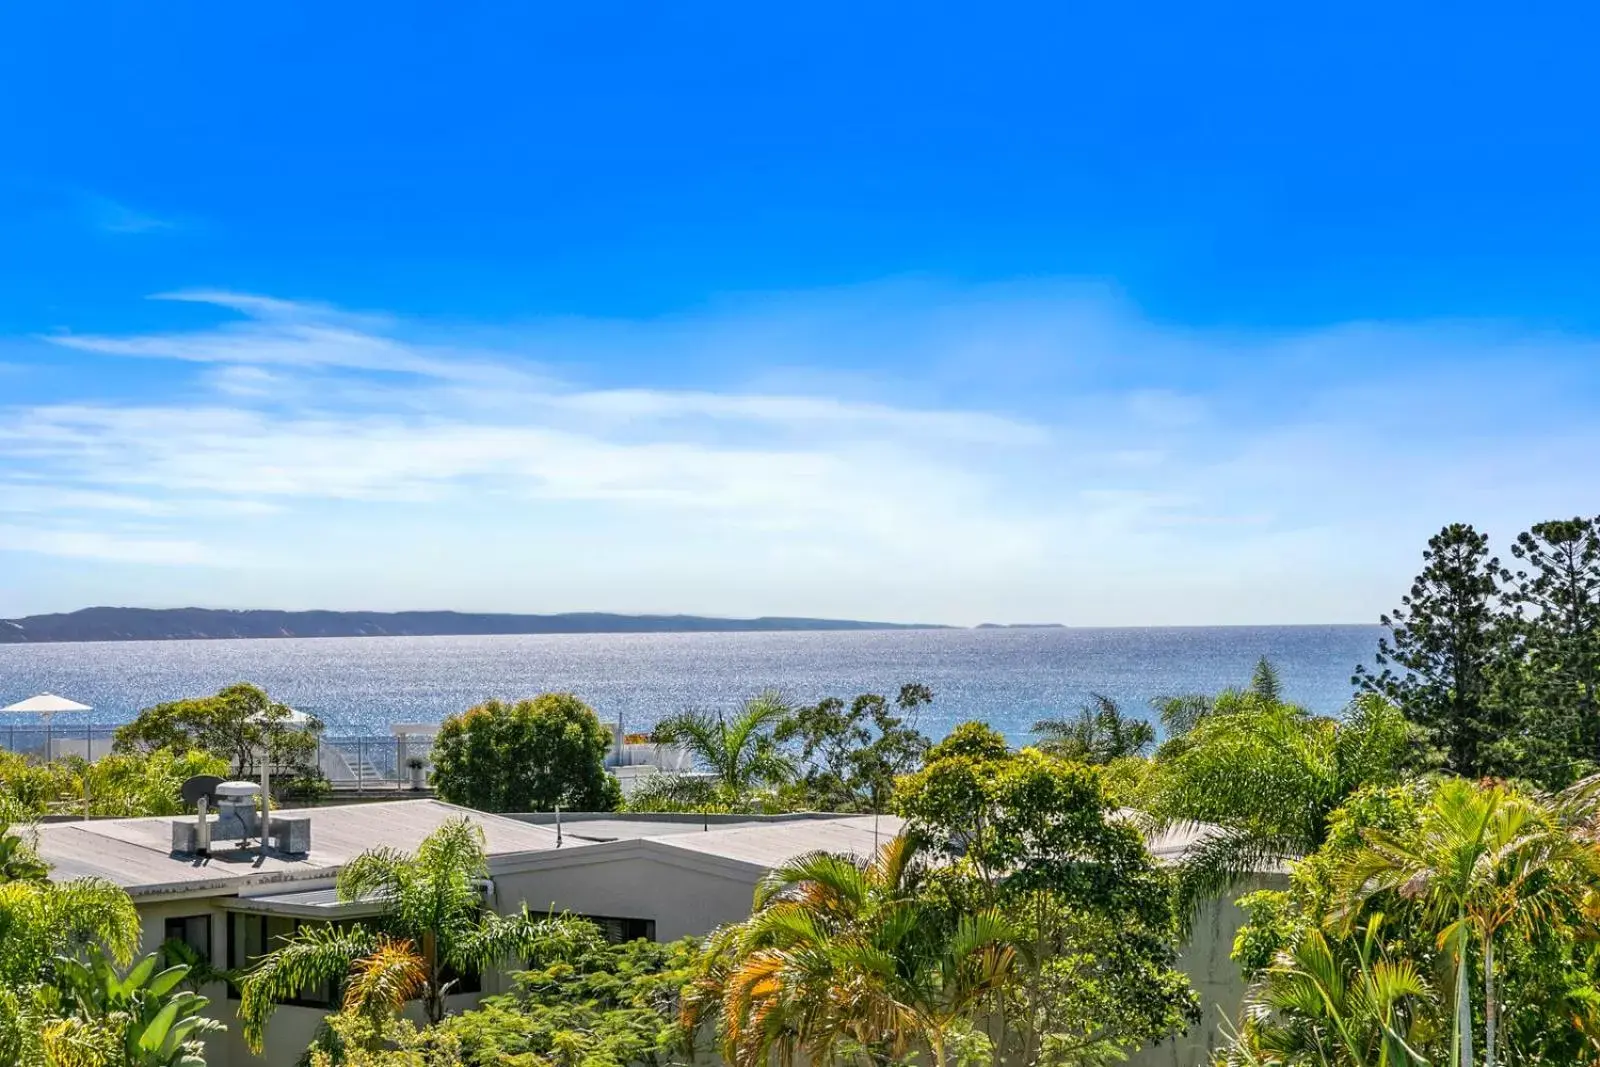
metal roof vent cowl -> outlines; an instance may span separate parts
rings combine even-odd
[[[198,817],[192,821],[186,818],[172,822],[173,853],[207,855],[216,850],[212,840],[233,843],[220,846],[222,851],[249,849],[253,838],[271,851],[283,855],[304,855],[310,851],[310,819],[307,815],[274,813],[269,816],[266,835],[262,835],[260,810],[261,786],[253,781],[225,781],[203,775],[184,784],[184,801],[196,807]],[[216,811],[214,819],[209,810],[214,803]]]
[[[258,800],[261,794],[261,787],[256,783],[249,781],[227,781],[217,786],[215,796],[218,813],[213,835],[218,838],[236,840],[240,849],[248,848],[250,838],[258,836],[259,821]]]

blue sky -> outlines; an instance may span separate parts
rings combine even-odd
[[[0,19],[0,616],[105,604],[813,614],[955,622],[1049,619],[1081,624],[1369,621],[1402,593],[1427,535],[1446,521],[1473,520],[1503,542],[1533,520],[1595,509],[1600,381],[1600,141],[1588,52],[1598,26],[1590,8],[1347,4],[1321,13],[1272,5],[811,6],[762,12],[747,5],[166,5],[161,12],[91,3],[16,7]]]

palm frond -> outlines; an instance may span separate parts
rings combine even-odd
[[[1220,828],[1202,834],[1199,840],[1187,850],[1177,869],[1174,909],[1181,933],[1186,936],[1204,904],[1229,891],[1254,875],[1279,869],[1284,864],[1303,855],[1301,842],[1291,839],[1259,834],[1236,828]]]
[[[371,953],[378,942],[378,937],[360,925],[344,928],[311,926],[297,932],[245,974],[239,984],[241,999],[239,1011],[243,1037],[251,1050],[260,1053],[267,1023],[280,1002],[294,997],[306,988],[342,980],[350,974],[356,961]]]
[[[1212,701],[1210,697],[1200,694],[1187,694],[1176,696],[1155,698],[1152,703],[1168,736],[1176,736],[1188,733],[1206,716],[1212,712]]]
[[[412,858],[399,850],[388,848],[368,850],[355,857],[340,870],[336,882],[336,890],[340,899],[347,902],[372,898],[391,899],[399,894],[405,868]]]
[[[427,965],[412,941],[380,936],[373,944],[371,950],[356,960],[350,970],[343,1000],[343,1010],[353,1014],[397,1014],[407,1002],[420,994],[427,981]]]
[[[529,912],[525,905],[519,912],[504,916],[486,913],[470,928],[461,932],[443,945],[444,955],[448,962],[460,969],[486,969],[516,957],[528,968],[548,967],[558,960],[572,958],[597,946],[601,940],[599,932],[592,923],[568,916],[540,916]]]

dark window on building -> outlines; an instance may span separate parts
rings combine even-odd
[[[165,920],[163,943],[177,942],[186,946],[199,959],[209,965],[213,962],[211,938],[211,916],[207,915],[170,917]],[[175,956],[171,962],[178,963],[187,961]]]
[[[337,925],[284,917],[230,912],[228,919],[228,965],[231,970],[248,969],[258,959],[280,946],[282,941],[307,926]],[[302,990],[298,996],[281,1003],[318,1008],[336,1008],[342,1000],[341,983],[331,982]],[[441,969],[441,981],[456,981],[450,995],[482,993],[481,974],[475,970],[462,973],[445,964]],[[239,993],[230,985],[228,999],[239,999]]]
[[[483,992],[481,974],[476,969],[463,973],[446,963],[440,970],[442,983],[454,981],[455,985],[450,990],[450,995],[467,994],[476,994]]]
[[[230,913],[228,917],[228,967],[233,970],[247,970],[260,958],[275,950],[303,926],[325,924],[307,923],[288,917],[239,913]],[[328,1009],[335,1008],[340,1002],[340,983],[328,982],[304,988],[294,997],[281,1002],[292,1005]],[[230,985],[228,999],[238,999],[238,991]]]
[[[652,941],[656,939],[656,925],[653,919],[609,917],[582,915],[577,917],[597,925],[608,942],[618,944],[642,939]]]

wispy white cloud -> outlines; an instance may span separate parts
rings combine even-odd
[[[0,551],[11,551],[69,558],[171,566],[216,565],[222,562],[215,550],[189,540],[129,537],[98,531],[32,527],[0,524]]]
[[[18,529],[85,528],[74,517],[103,516],[103,549],[179,559],[250,558],[235,588],[286,596],[291,574],[315,572],[319,589],[361,605],[415,606],[417,589],[462,589],[458,607],[785,611],[933,619],[1048,618],[1107,623],[1371,618],[1400,587],[1422,538],[1444,521],[1469,518],[1498,530],[1578,507],[1599,489],[1586,467],[1559,458],[1600,453],[1600,433],[1585,419],[1548,418],[1597,393],[1588,339],[1521,334],[1501,327],[1377,325],[1250,338],[1153,326],[1102,294],[1037,289],[908,294],[898,289],[774,300],[653,322],[545,322],[471,333],[276,298],[201,289],[166,296],[242,316],[216,326],[130,335],[58,335],[54,344],[96,357],[159,360],[183,375],[182,400],[93,402],[70,397],[12,405],[0,420],[0,449],[16,484],[53,487],[14,495]],[[0,547],[41,552],[44,540],[13,535]],[[1508,417],[1510,393],[1541,418]]]
[[[120,235],[136,235],[171,229],[176,225],[170,220],[139,210],[113,199],[97,195],[88,195],[83,200],[84,210],[90,225],[105,233]]]

